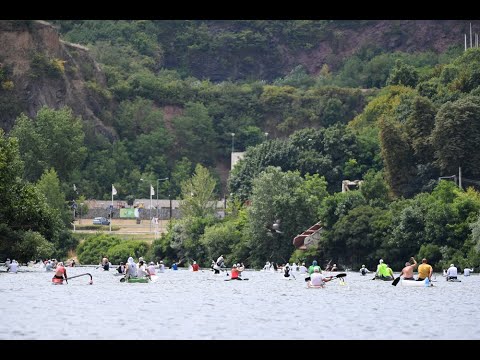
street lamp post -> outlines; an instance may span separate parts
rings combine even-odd
[[[264,133],[265,137],[265,140],[267,140],[269,133],[267,132]]]
[[[231,134],[232,138],[232,146],[231,151],[233,154],[234,150],[234,139],[235,133],[232,132]]]
[[[164,181],[169,179],[167,176],[166,178],[158,179],[157,180],[157,190],[156,188],[157,192],[156,204],[157,212],[156,210],[157,215],[156,213],[157,218],[159,217],[158,208],[158,193],[159,181]]]

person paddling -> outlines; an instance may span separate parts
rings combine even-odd
[[[238,269],[236,264],[234,264],[232,265],[231,274],[231,280],[243,280],[239,277],[241,273],[242,272]]]
[[[422,281],[426,279],[424,278],[428,278],[430,282],[431,280],[433,270],[432,266],[427,263],[427,259],[425,258],[422,259],[422,264],[418,266],[418,276],[417,281]]]
[[[56,281],[53,279],[61,279],[63,283],[63,279],[67,280],[67,274],[66,269],[64,266],[63,262],[59,262],[57,265],[54,276],[53,275],[52,281]]]
[[[379,262],[378,266],[377,264],[377,269],[375,277],[376,279],[387,280],[393,280],[393,277],[389,271],[388,268],[387,264],[385,264],[383,259],[380,259]]]
[[[365,265],[362,265],[362,266],[359,271],[360,271],[361,275],[365,276],[367,273],[372,272],[367,269]]]
[[[192,271],[194,271],[194,272],[199,270],[199,266],[196,262],[195,260],[192,265]]]
[[[313,273],[311,274],[310,278],[311,279],[307,281],[307,286],[310,287],[324,287],[326,282],[333,280],[333,276],[325,277],[320,273],[320,269],[319,268],[315,268]]]
[[[312,264],[308,269],[308,271],[309,275],[313,274],[315,268],[318,268],[320,274],[321,272],[321,270],[319,266],[318,267],[318,262],[315,260],[313,260]]]
[[[414,269],[417,267],[417,263],[413,256],[409,259],[414,263],[407,262],[406,261],[405,266],[402,270],[400,274],[400,276],[403,276],[403,280],[415,280],[413,273]]]

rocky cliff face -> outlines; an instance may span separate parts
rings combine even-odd
[[[106,79],[98,65],[89,54],[89,50],[85,47],[60,40],[58,31],[52,24],[43,21],[26,20],[22,21],[0,21],[0,126],[8,132],[13,126],[16,117],[22,112],[33,118],[39,109],[44,106],[57,109],[66,106],[70,107],[77,116],[81,116],[90,129],[103,134],[111,139],[116,138],[116,133],[107,121],[111,116],[113,105],[110,95],[106,89]]]

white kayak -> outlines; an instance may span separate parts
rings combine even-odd
[[[309,283],[307,283],[307,288],[318,289],[324,288],[326,286],[320,286],[312,285]]]
[[[405,280],[401,279],[400,284],[400,285],[404,286],[415,287],[430,287],[434,285],[430,282],[427,286],[426,283],[427,278],[423,281],[409,280]]]

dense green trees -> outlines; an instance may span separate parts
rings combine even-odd
[[[285,262],[299,257],[292,244],[293,237],[320,220],[325,229],[320,245],[308,251],[308,257],[354,267],[363,263],[372,268],[380,256],[397,268],[412,256],[426,256],[438,268],[451,261],[470,266],[478,266],[478,195],[472,188],[464,191],[437,178],[458,173],[458,166],[474,186],[477,176],[480,106],[480,51],[474,48],[460,54],[456,49],[444,54],[387,52],[371,45],[342,60],[327,57],[317,75],[310,72],[306,66],[292,65],[276,44],[287,44],[289,48],[307,52],[325,38],[341,50],[343,31],[331,31],[328,21],[237,21],[230,23],[203,21],[60,21],[69,40],[88,44],[107,75],[107,89],[100,88],[116,103],[110,116],[103,121],[112,127],[108,137],[95,131],[94,124],[84,123],[69,110],[42,108],[32,120],[24,115],[19,116],[8,138],[2,136],[0,164],[0,253],[21,259],[65,253],[77,244],[66,231],[72,217],[65,201],[81,197],[110,199],[113,182],[121,198],[149,197],[149,184],[169,176],[159,187],[160,197],[182,198],[182,219],[171,223],[168,234],[148,245],[126,243],[107,238],[78,247],[82,262],[96,262],[103,251],[114,261],[125,261],[129,255],[168,261],[197,261],[205,267],[222,252],[232,262],[244,261],[249,266],[262,266],[266,260]],[[230,174],[227,187],[215,181],[222,175],[223,181],[230,161],[231,133],[235,133],[234,150],[247,152]],[[3,110],[11,87],[11,70],[1,66],[0,76]],[[225,219],[216,218],[212,205],[224,194],[230,194]],[[365,180],[359,190],[340,193],[342,180]],[[281,222],[281,232],[272,232],[268,228],[278,218]],[[35,75],[49,77],[46,67],[35,66]],[[351,29],[351,22],[337,22],[338,29]],[[79,194],[72,192],[72,183],[76,183]]]
[[[33,185],[22,180],[23,166],[20,156],[17,138],[7,138],[2,130],[0,130],[0,204],[0,252],[3,257],[15,258],[18,262],[24,262],[42,257],[65,256],[67,251],[75,247],[76,243],[66,230],[61,218],[62,205],[57,201],[62,199],[62,195],[57,188],[47,195],[50,202],[46,201],[46,196],[41,193],[42,185],[38,189]],[[60,206],[60,209],[49,205]],[[51,184],[55,188],[55,182]]]
[[[458,171],[458,167],[462,167],[462,171],[466,177],[478,178],[480,175],[480,170],[476,165],[480,159],[480,149],[477,147],[480,140],[480,125],[478,122],[480,115],[480,97],[474,96],[468,96],[453,102],[447,102],[439,110],[435,120],[435,127],[432,132],[432,142],[439,167],[448,174],[456,174]]]
[[[69,179],[73,171],[81,166],[85,158],[87,149],[84,145],[84,134],[81,120],[75,117],[70,109],[66,108],[55,110],[45,107],[38,111],[35,120],[28,119],[25,115],[21,115],[17,120],[10,134],[18,139],[20,152],[25,164],[25,178],[31,181],[35,181],[40,178],[43,172],[53,167],[57,173],[60,179],[64,181]]]

